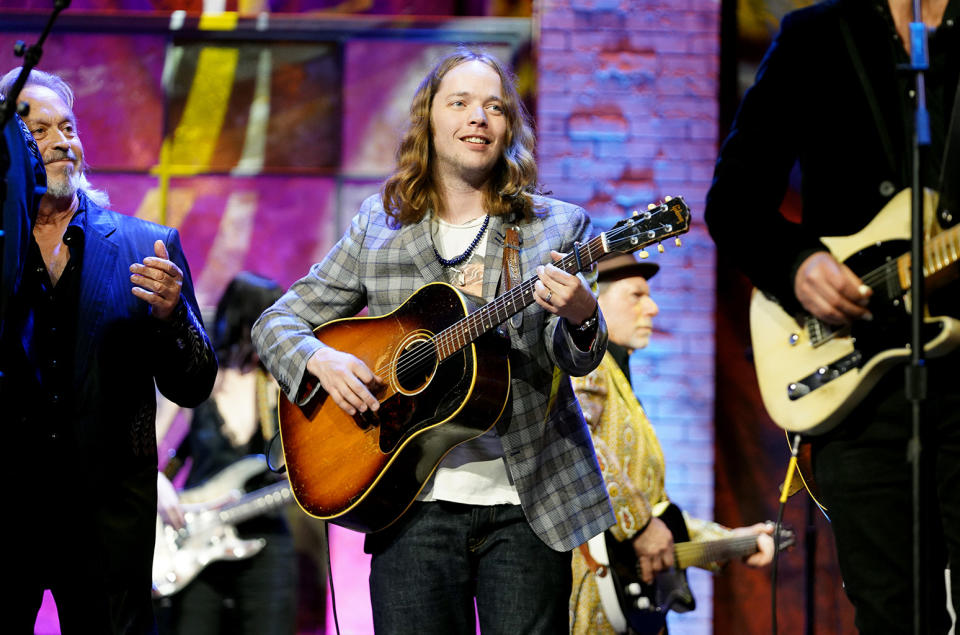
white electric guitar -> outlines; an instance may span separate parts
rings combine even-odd
[[[910,357],[910,322],[909,291],[911,282],[910,227],[910,190],[903,190],[861,231],[853,235],[820,238],[834,256],[852,269],[873,291],[869,306],[873,321],[858,320],[852,326],[834,327],[809,315],[791,316],[777,303],[755,290],[749,311],[753,353],[761,396],[772,421],[788,432],[820,435],[834,427],[859,403],[887,371]],[[936,194],[928,190],[924,195],[925,236],[923,270],[927,292],[957,278],[957,263],[960,258],[960,225],[941,231],[934,217]],[[950,316],[930,316],[929,307],[925,307],[924,335],[926,356],[931,358],[947,354],[960,346],[960,321]]]
[[[196,577],[210,563],[220,560],[237,560],[252,557],[261,551],[266,543],[264,539],[244,540],[237,535],[235,525],[293,502],[293,496],[287,479],[243,495],[243,485],[252,478],[267,471],[266,460],[261,454],[244,458],[229,466],[199,486],[185,490],[179,495],[186,521],[185,526],[178,530],[157,517],[157,531],[153,564],[153,597],[165,597],[178,592]]]

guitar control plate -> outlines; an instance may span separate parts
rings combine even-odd
[[[863,360],[863,355],[860,351],[856,350],[830,364],[820,367],[813,373],[787,386],[787,392],[790,400],[797,400],[848,372],[861,367]]]

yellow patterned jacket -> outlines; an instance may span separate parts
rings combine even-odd
[[[609,529],[618,541],[631,540],[649,521],[654,507],[668,500],[664,486],[665,465],[662,450],[653,428],[622,371],[608,351],[599,367],[585,377],[572,377],[575,391],[591,430],[597,456],[618,523]],[[613,633],[601,606],[595,580],[579,550],[573,550],[573,588],[570,604],[572,632],[579,634]],[[730,531],[715,523],[691,518],[685,515],[691,540],[696,541],[718,539]]]

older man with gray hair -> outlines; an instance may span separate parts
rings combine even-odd
[[[52,590],[64,632],[139,633],[155,631],[151,603],[151,566],[156,513],[155,385],[166,397],[188,408],[206,399],[217,373],[216,357],[203,327],[177,231],[105,209],[107,196],[92,189],[85,176],[84,151],[73,110],[74,94],[68,84],[55,75],[33,70],[19,98],[30,107],[23,119],[43,158],[48,182],[31,231],[22,283],[9,308],[1,349],[13,398],[3,404],[3,419],[12,435],[27,452],[12,453],[13,475],[31,475],[29,487],[15,488],[12,508],[21,514],[20,551],[29,558],[8,595],[7,622],[15,632],[30,632],[46,588]],[[0,79],[0,93],[7,93],[21,70],[16,68]]]

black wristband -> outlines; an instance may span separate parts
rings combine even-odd
[[[578,325],[574,327],[576,331],[582,332],[586,332],[592,328],[595,327],[598,321],[598,315],[599,305],[596,303],[594,311],[591,315]]]

